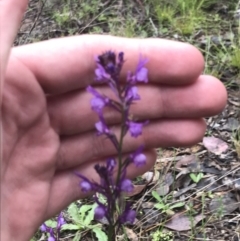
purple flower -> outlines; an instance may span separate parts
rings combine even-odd
[[[140,146],[135,152],[130,155],[130,159],[132,160],[137,167],[140,167],[146,164],[146,157],[142,152],[144,148],[142,147],[144,146]]]
[[[142,83],[147,83],[148,81],[148,69],[144,67],[148,60],[146,59],[141,58],[141,55],[134,75],[130,71],[128,74],[127,81],[131,83],[132,84],[136,84],[137,82]]]
[[[132,137],[136,137],[135,138],[142,134],[142,130],[143,126],[144,126],[150,122],[148,121],[143,122],[141,123],[132,121],[128,120],[130,121],[127,121],[127,126],[128,124],[129,131]]]
[[[123,224],[133,224],[135,220],[136,216],[136,212],[133,210],[128,207],[130,206],[127,206],[124,212],[121,216],[120,218],[120,222]]]
[[[43,232],[45,232],[49,233],[50,237],[49,235],[48,241],[56,241],[54,233],[53,228],[48,227],[45,223],[40,226],[40,230]],[[58,231],[61,229],[57,227]]]
[[[144,154],[140,153],[141,154],[137,154],[134,158],[133,161],[137,167],[144,166],[146,163],[146,156]]]
[[[83,182],[82,180],[80,184],[82,192],[85,193],[86,193],[92,190],[92,186],[91,183],[85,180],[83,180]]]
[[[47,232],[48,228],[44,222],[40,227],[40,230],[43,232]]]
[[[91,94],[95,96],[94,97],[91,101],[91,105],[92,109],[93,110],[99,113],[101,110],[102,112],[103,107],[109,104],[110,101],[109,98],[106,97],[102,95],[96,90],[93,87],[89,86],[87,88],[87,91],[91,93]]]
[[[135,76],[137,82],[142,82],[147,83],[148,81],[148,69],[144,67],[145,65],[148,61],[147,59],[142,59],[140,56],[140,59],[136,69]]]
[[[97,130],[99,135],[104,134],[110,134],[110,130],[109,129],[105,123],[105,122],[103,119],[101,120],[96,123],[95,122],[95,127]]]
[[[133,186],[132,182],[130,182],[132,181],[128,179],[124,179],[121,183],[121,190],[125,192],[132,192],[134,187]]]
[[[112,51],[107,51],[95,58],[97,66],[95,73],[97,81],[104,81],[113,92],[115,98],[111,99],[98,92],[98,91],[89,85],[86,90],[92,94],[91,105],[92,110],[96,111],[100,120],[94,124],[98,135],[104,134],[109,138],[116,149],[118,154],[118,159],[108,158],[105,165],[97,164],[94,167],[99,178],[98,182],[92,181],[80,174],[75,173],[82,179],[80,185],[83,192],[93,191],[102,195],[106,198],[106,204],[101,202],[96,194],[93,196],[98,206],[94,210],[95,219],[100,220],[105,217],[110,225],[109,230],[118,228],[125,223],[133,224],[137,213],[129,207],[131,206],[124,202],[119,208],[122,212],[116,218],[116,203],[120,203],[119,201],[123,192],[132,192],[134,188],[131,180],[126,178],[126,171],[130,163],[134,163],[137,167],[142,166],[146,163],[146,156],[142,153],[143,147],[138,148],[135,152],[131,154],[125,159],[122,158],[124,141],[122,142],[125,135],[129,131],[130,135],[136,138],[142,134],[143,127],[147,122],[142,123],[138,122],[130,115],[129,111],[134,101],[140,100],[136,83],[148,83],[148,71],[145,67],[147,60],[140,58],[134,73],[129,72],[126,83],[120,79],[120,74],[124,61],[124,52],[117,54]],[[112,132],[103,115],[103,108],[106,106],[120,113],[122,118],[120,139]],[[114,237],[110,237],[111,240],[115,240],[115,232],[112,233]],[[60,218],[58,224],[66,222]],[[118,163],[118,169],[116,167]]]
[[[116,165],[116,161],[112,158],[109,158],[107,161],[107,169],[109,173],[113,173],[112,172]]]
[[[148,72],[147,68],[142,67],[136,74],[136,79],[138,82],[142,82],[146,83],[148,82],[148,78],[147,75],[148,77]]]
[[[58,217],[57,222],[57,228],[59,231],[61,227],[65,224],[66,224],[66,223],[63,217],[63,214],[62,211]]]
[[[96,207],[94,211],[94,215],[95,219],[100,220],[105,217],[106,213],[106,207],[104,205],[100,205]]]
[[[99,64],[97,64],[97,68],[95,70],[96,81],[102,81],[106,80],[110,78],[109,74],[107,74],[107,73],[103,67]]]
[[[48,238],[48,241],[56,241],[55,237],[51,236]]]
[[[129,131],[132,137],[136,137],[135,138],[142,134],[142,131],[143,123],[139,123],[131,121],[128,122]]]
[[[127,91],[127,93],[125,99],[128,101],[140,100],[140,97],[137,92],[138,92],[138,88],[135,86],[131,86]]]
[[[96,97],[92,99],[91,102],[92,110],[93,110],[97,112],[103,111],[102,110],[105,105],[106,105],[106,101],[105,103],[104,99]]]

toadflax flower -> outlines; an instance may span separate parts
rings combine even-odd
[[[106,214],[106,210],[107,211],[105,206],[104,205],[100,205],[96,207],[94,211],[94,216],[96,220],[100,220],[104,218]]]
[[[49,233],[48,234],[49,236],[47,241],[58,241],[59,239],[60,231],[62,226],[66,223],[63,217],[63,213],[61,212],[58,217],[57,220],[57,224],[56,229],[55,229],[51,227],[49,227],[44,223],[40,226],[40,230],[43,232]]]
[[[127,179],[123,179],[125,180],[122,180],[121,185],[121,190],[125,192],[132,192],[133,190],[133,185],[131,181],[132,180]]]
[[[148,61],[147,59],[143,59],[140,55],[140,58],[134,74],[130,72],[128,72],[128,74],[127,81],[131,83],[131,84],[142,83],[147,83],[148,81],[148,70],[145,66],[145,65]]]
[[[149,122],[138,122],[130,112],[131,105],[136,101],[140,100],[137,84],[148,83],[148,71],[145,65],[148,60],[141,57],[134,72],[129,72],[125,81],[123,81],[120,75],[124,62],[124,52],[117,54],[112,51],[107,51],[95,58],[97,66],[95,72],[96,81],[108,85],[116,97],[112,99],[99,92],[91,86],[88,86],[86,90],[93,95],[91,102],[91,108],[98,116],[99,120],[94,124],[98,135],[105,135],[112,143],[116,149],[117,153],[117,158],[108,158],[105,164],[96,164],[94,168],[98,176],[98,182],[90,179],[81,174],[75,173],[81,179],[80,186],[82,192],[86,193],[92,191],[101,195],[105,198],[105,202],[99,199],[99,195],[93,195],[97,205],[94,211],[94,218],[99,220],[105,217],[109,224],[108,240],[115,240],[116,236],[116,230],[123,224],[133,224],[137,213],[131,208],[129,204],[125,204],[122,199],[124,193],[133,191],[134,187],[131,180],[127,178],[127,168],[130,163],[134,163],[136,167],[140,167],[146,164],[146,157],[143,153],[143,146],[140,147],[125,159],[123,159],[123,138],[128,133],[135,138],[142,134],[142,129]],[[121,122],[112,124],[118,124],[120,128],[120,135],[116,136],[111,127],[105,119],[103,113],[105,107],[111,108],[121,114]],[[121,206],[115,207],[119,204]]]
[[[143,149],[143,146],[140,146],[134,153],[130,154],[130,161],[131,159],[133,163],[138,167],[144,166],[146,163],[146,156],[142,153]]]
[[[85,193],[86,193],[92,190],[92,186],[90,182],[85,180],[83,180],[80,185],[81,187],[82,192]]]
[[[133,224],[135,220],[136,216],[136,212],[130,208],[129,202],[128,204],[127,202],[124,212],[122,214],[119,218],[120,223],[123,224]]]
[[[92,110],[97,111],[95,112],[100,113],[104,107],[110,104],[110,102],[109,98],[106,97],[102,95],[96,90],[93,87],[89,86],[87,87],[87,91],[94,95],[94,97],[91,101],[91,104]]]

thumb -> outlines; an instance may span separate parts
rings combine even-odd
[[[0,0],[0,78],[1,88],[2,86],[3,78],[5,73],[8,59],[11,47],[18,30],[22,17],[27,6],[28,0]]]

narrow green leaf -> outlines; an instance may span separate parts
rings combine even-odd
[[[98,240],[99,241],[108,241],[108,239],[106,233],[104,232],[103,231],[101,228],[97,227],[93,228],[92,230],[95,234]]]
[[[82,228],[80,225],[74,224],[64,224],[61,229],[62,230],[78,230]]]
[[[180,202],[176,203],[171,206],[170,205],[170,209],[178,208],[181,207],[182,207],[186,204],[183,202]]]
[[[78,231],[75,235],[75,236],[72,241],[80,241],[81,235],[80,231],[79,233]]]
[[[196,184],[197,182],[197,180],[196,182],[197,178],[195,173],[190,173],[190,177]]]
[[[165,205],[160,203],[158,203],[154,205],[154,207],[161,210],[161,209],[165,209]]]
[[[152,191],[152,195],[157,201],[162,202],[162,200],[159,195],[156,191]]]
[[[190,176],[192,180],[196,183],[197,183],[203,178],[204,174],[202,173],[197,173],[199,174],[194,173],[190,173]]]

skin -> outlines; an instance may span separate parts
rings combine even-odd
[[[132,107],[131,112],[138,120],[151,120],[139,138],[135,139],[127,135],[125,139],[124,154],[134,151],[139,145],[144,144],[147,163],[143,168],[137,168],[133,165],[128,168],[128,177],[133,178],[147,171],[153,166],[156,159],[155,147],[183,146],[189,146],[201,141],[206,127],[203,117],[215,115],[223,109],[226,103],[227,96],[225,88],[220,81],[213,77],[201,75],[205,63],[199,51],[190,45],[161,39],[129,39],[105,36],[86,35],[52,40],[14,48],[9,55],[11,46],[25,8],[27,1],[1,0],[0,5],[0,12],[8,24],[4,24],[0,20],[1,41],[4,51],[0,51],[1,69],[1,176],[1,240],[11,240],[25,241],[30,239],[38,227],[47,219],[58,213],[73,201],[85,197],[79,186],[79,179],[72,172],[77,171],[97,181],[98,179],[93,168],[95,163],[104,163],[107,157],[117,155],[110,141],[103,137],[96,137],[94,124],[99,118],[90,108],[91,95],[84,90],[89,84],[93,84],[95,64],[93,57],[107,50],[124,51],[126,60],[121,78],[123,82],[128,70],[134,71],[140,53],[149,60],[147,67],[149,71],[149,84],[139,86],[139,93],[142,99]],[[119,135],[120,116],[107,108],[104,115],[115,134]],[[102,93],[111,96],[111,92],[106,85],[95,86]],[[10,7],[12,14],[8,14]]]

